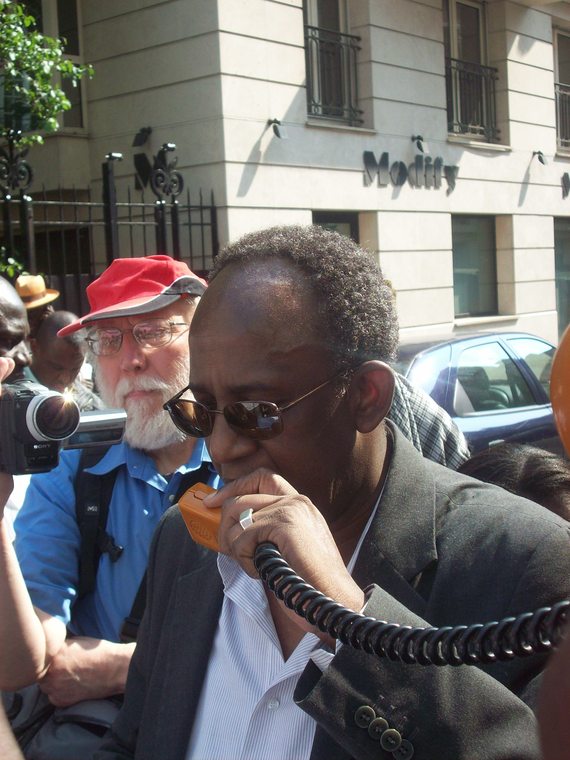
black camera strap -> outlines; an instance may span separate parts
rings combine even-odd
[[[127,643],[136,641],[139,626],[144,612],[146,601],[146,580],[147,574],[146,570],[134,600],[130,613],[125,619],[122,626],[120,634],[120,639],[122,643]],[[211,474],[211,466],[209,462],[203,462],[198,470],[189,472],[182,476],[173,502],[176,503],[183,493],[192,486],[198,483],[207,482]]]
[[[101,460],[110,447],[101,446],[81,450],[79,464],[75,479],[76,517],[81,536],[79,564],[78,600],[94,590],[98,566],[101,554],[108,552],[112,561],[116,561],[122,553],[122,547],[117,546],[112,538],[106,531],[108,512],[117,472],[116,468],[102,475],[98,475],[84,471]]]
[[[109,507],[117,474],[118,468],[101,475],[85,472],[86,468],[94,466],[106,453],[110,446],[101,446],[82,450],[75,482],[76,506],[76,517],[81,536],[78,589],[78,600],[94,590],[100,558],[103,553],[108,553],[112,562],[118,561],[123,551],[106,529]],[[131,609],[122,626],[120,638],[123,643],[135,641],[146,603],[146,572],[140,584]],[[210,462],[203,462],[197,470],[189,472],[182,476],[175,498],[175,502],[191,486],[201,482],[207,482],[211,474]]]

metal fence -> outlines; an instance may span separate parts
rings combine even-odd
[[[197,273],[204,274],[210,269],[219,248],[216,207],[213,193],[205,199],[200,189],[195,195],[184,189],[184,177],[175,169],[176,161],[169,158],[175,146],[166,143],[155,158],[150,177],[151,192],[136,192],[127,186],[118,191],[114,168],[119,154],[108,154],[102,166],[101,200],[95,200],[89,190],[73,190],[41,191],[30,197],[26,192],[32,181],[32,171],[25,161],[25,152],[0,150],[0,187],[2,194],[1,240],[7,254],[22,262],[28,272],[44,274],[49,284],[62,293],[56,306],[82,314],[87,310],[85,287],[101,270],[115,258],[167,253],[186,262]]]
[[[363,124],[362,112],[358,107],[357,69],[357,55],[360,48],[360,38],[356,36],[307,25],[305,29],[305,38],[308,115],[312,116],[340,121],[353,125]]]
[[[449,132],[478,138],[490,142],[495,142],[498,138],[499,132],[496,119],[496,93],[497,69],[479,64],[448,58],[446,62],[446,78],[447,100],[448,128]]]

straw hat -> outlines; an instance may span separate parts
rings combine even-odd
[[[55,300],[60,294],[58,290],[46,288],[44,278],[40,275],[27,275],[20,275],[17,279],[15,285],[17,291],[26,308],[31,309],[45,305]]]

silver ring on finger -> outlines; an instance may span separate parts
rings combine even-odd
[[[250,507],[240,513],[239,522],[243,530],[245,530],[253,524],[253,511]]]

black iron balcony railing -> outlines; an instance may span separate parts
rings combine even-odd
[[[358,107],[357,72],[357,54],[360,49],[360,37],[312,26],[305,26],[305,44],[307,79],[307,99],[309,116],[345,122],[350,125],[358,125],[362,123],[362,112]]]
[[[498,77],[496,68],[450,58],[446,58],[446,79],[448,126],[449,132],[491,142],[497,141],[499,133],[496,122],[495,88]]]
[[[556,114],[557,134],[557,142],[559,148],[570,149],[570,85],[558,83],[555,83]]]

